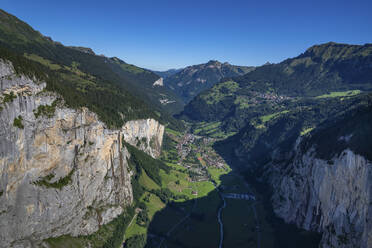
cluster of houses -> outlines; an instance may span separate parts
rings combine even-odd
[[[183,159],[190,153],[191,149],[191,147],[187,144],[193,143],[195,139],[195,136],[192,134],[187,134],[185,135],[184,135],[181,141],[181,142],[178,143],[176,148],[177,148],[179,156]]]
[[[205,162],[209,165],[212,165],[217,168],[225,168],[225,162],[222,157],[216,156],[210,156],[207,154],[203,154],[203,158]]]
[[[244,97],[243,98],[244,100],[242,101],[247,103],[245,104],[256,104],[260,103],[261,99],[267,100],[271,102],[277,103],[282,102],[282,101],[291,99],[290,97],[281,95],[278,95],[274,93],[263,93],[252,91],[250,96]]]

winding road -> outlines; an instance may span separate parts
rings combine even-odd
[[[219,209],[218,212],[217,216],[220,227],[220,237],[219,248],[222,248],[223,246],[224,233],[223,226],[222,215],[222,211],[227,205],[224,195],[220,192],[217,186],[213,183],[223,203]],[[256,210],[255,203],[253,203],[252,205],[251,203],[251,208],[254,215],[256,225],[257,241],[257,248],[261,248],[261,233],[260,231],[261,229]],[[243,181],[245,186],[249,192],[249,194],[255,197],[255,195],[251,192],[249,184],[244,180],[244,178],[239,175],[238,175]]]
[[[219,208],[217,217],[218,219],[218,221],[220,225],[220,237],[219,248],[222,248],[223,240],[224,236],[223,227],[222,215],[222,211],[226,206],[226,201],[225,199],[219,191],[219,194],[223,202],[223,205]]]
[[[208,171],[205,167],[202,168],[209,177],[209,181],[213,183],[214,187],[222,201],[222,203],[218,210],[217,215],[217,219],[219,224],[220,236],[218,248],[222,248],[224,240],[224,226],[222,218],[222,214],[223,210],[227,207],[227,201],[224,195],[215,183]],[[197,203],[197,198],[194,199],[194,204],[190,212],[186,214],[183,218],[171,227],[167,232],[165,236],[161,237],[160,244],[159,242],[158,248],[161,248],[164,242],[177,228],[189,218],[196,207]],[[261,248],[261,229],[259,220],[258,215],[256,209],[256,204],[255,202],[252,204],[250,204],[254,217],[255,223],[255,230],[257,234],[257,248]],[[256,200],[256,196],[252,192],[249,185],[242,176],[235,172],[234,174],[237,178],[241,179],[243,183],[249,194],[253,196],[254,201]]]
[[[256,224],[257,240],[257,248],[260,248],[261,246],[261,229],[258,217],[256,210],[256,203],[253,203],[251,206],[252,210],[254,214]],[[254,195],[252,191],[250,190],[250,186],[241,175],[238,175],[241,179],[251,195]]]

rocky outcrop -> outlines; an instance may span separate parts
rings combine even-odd
[[[164,130],[164,126],[157,121],[153,119],[148,119],[144,120],[139,120],[129,121],[123,126],[122,131],[125,141],[134,146],[142,150],[150,155],[154,158],[157,158],[161,153],[161,147],[163,139]]]
[[[340,155],[336,155],[330,160],[317,159],[315,149],[311,149],[304,154],[298,151],[293,161],[287,165],[276,166],[279,173],[272,177],[272,183],[274,191],[273,201],[275,213],[287,222],[294,223],[305,229],[318,231],[323,233],[321,247],[372,247],[372,208],[371,204],[372,182],[372,176],[371,171],[372,163],[362,156],[356,154],[350,150],[346,149]]]
[[[163,82],[163,78],[161,77],[153,83],[153,86],[164,86]]]
[[[12,65],[0,60],[0,102],[4,102],[0,110],[0,247],[28,247],[46,238],[69,234],[74,236],[89,234],[98,230],[99,226],[109,222],[122,213],[124,208],[132,203],[131,173],[126,160],[131,157],[123,143],[123,139],[130,143],[148,137],[146,144],[141,143],[137,146],[153,156],[159,155],[164,127],[154,120],[142,120],[127,122],[121,130],[108,130],[95,114],[84,108],[76,110],[64,107],[62,103],[56,103],[57,95],[43,91],[46,83],[36,83],[31,79],[15,74]]]

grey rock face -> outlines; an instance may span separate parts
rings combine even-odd
[[[322,160],[315,157],[314,151],[310,150],[305,154],[298,153],[292,163],[285,167],[277,168],[280,172],[272,177],[272,183],[274,191],[273,201],[275,213],[287,222],[294,223],[305,229],[323,232],[321,243],[321,247],[360,247],[365,248],[372,247],[372,228],[371,224],[372,208],[371,204],[372,182],[371,162],[349,150],[345,150],[338,156],[329,161]]]
[[[153,86],[164,86],[163,82],[163,78],[161,77],[153,83]]]
[[[141,144],[139,148],[156,157],[160,152],[164,127],[154,120],[141,120],[129,122],[120,130],[108,130],[96,115],[85,108],[75,110],[58,105],[52,118],[42,115],[36,118],[34,113],[40,105],[50,105],[56,100],[56,95],[41,91],[46,87],[45,83],[37,83],[25,77],[15,75],[11,64],[0,60],[0,104],[4,95],[13,92],[17,97],[10,102],[3,103],[0,113],[0,247],[28,247],[32,244],[46,238],[69,234],[74,236],[90,234],[98,230],[99,226],[108,223],[123,212],[124,207],[132,203],[131,173],[126,160],[130,155],[122,142],[122,137],[130,143],[143,137],[149,139],[147,146]],[[22,119],[23,129],[13,125],[13,120],[20,115]]]
[[[161,147],[163,139],[164,130],[164,126],[157,121],[153,119],[147,119],[145,120],[140,120],[128,121],[122,128],[122,132],[124,136],[125,141],[134,146],[142,150],[150,155],[156,159],[161,153]]]

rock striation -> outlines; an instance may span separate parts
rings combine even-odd
[[[161,147],[163,139],[164,130],[164,126],[157,121],[153,119],[147,119],[143,120],[137,120],[129,121],[123,126],[122,131],[125,141],[134,146],[142,150],[147,153],[154,158],[157,158],[161,153]]]
[[[276,165],[277,172],[271,177],[274,193],[272,200],[275,213],[287,222],[292,223],[307,230],[313,230],[323,233],[320,246],[325,248],[338,247],[359,247],[363,248],[372,247],[372,207],[371,202],[372,184],[372,162],[348,149],[335,156],[330,160],[318,159],[314,148],[302,153],[298,149],[292,162],[288,164]]]
[[[31,247],[44,239],[68,234],[73,236],[90,234],[98,230],[99,226],[109,222],[122,213],[125,207],[132,203],[133,197],[131,182],[131,172],[127,162],[130,155],[123,143],[123,139],[155,157],[160,154],[164,127],[153,119],[129,121],[120,130],[109,130],[98,118],[96,114],[85,108],[75,110],[63,106],[63,100],[57,102],[58,96],[52,93],[44,91],[46,84],[26,77],[17,75],[10,63],[0,60],[0,124],[0,247]],[[138,143],[134,141],[146,139],[146,142]]]

